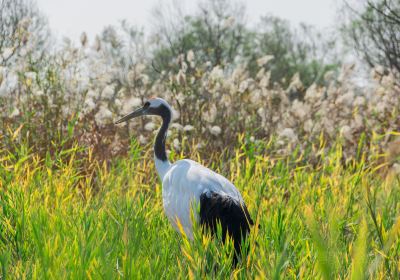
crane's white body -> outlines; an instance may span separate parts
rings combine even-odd
[[[212,191],[221,195],[227,195],[243,204],[243,199],[239,192],[229,180],[196,162],[188,159],[180,160],[172,164],[167,161],[161,161],[155,158],[156,167],[162,183],[162,188],[163,204],[165,212],[169,220],[177,231],[180,231],[178,224],[179,222],[187,237],[193,238],[193,222],[191,218],[191,212],[193,210],[194,218],[198,220],[198,214],[195,208],[199,202],[200,195],[208,191]]]

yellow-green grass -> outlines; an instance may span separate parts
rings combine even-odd
[[[229,154],[229,160],[215,160],[221,155],[209,153],[215,164],[209,166],[220,172],[233,182],[241,191],[256,225],[249,236],[250,252],[236,268],[232,269],[229,257],[232,247],[230,243],[226,246],[201,235],[198,226],[195,241],[188,241],[175,232],[164,215],[162,205],[162,190],[153,165],[151,152],[133,142],[131,151],[127,157],[112,160],[109,165],[92,162],[94,173],[83,173],[77,149],[70,149],[41,160],[24,145],[11,154],[4,150],[0,154],[0,279],[131,279],[224,278],[228,277],[270,279],[364,279],[368,277],[375,279],[400,279],[400,243],[399,239],[400,185],[397,177],[384,178],[377,163],[361,160],[343,165],[340,145],[323,155],[318,165],[310,166],[298,153],[282,158],[273,158],[244,144]],[[178,159],[184,155],[172,152],[171,158]],[[190,157],[199,161],[199,156],[194,152]]]

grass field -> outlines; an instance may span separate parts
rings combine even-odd
[[[150,147],[141,147],[133,141],[130,153],[126,158],[115,159],[107,166],[85,157],[94,172],[83,172],[78,148],[63,150],[41,160],[25,146],[16,146],[15,152],[1,151],[0,166],[0,279],[157,279],[198,278],[221,279],[229,277],[241,279],[249,278],[270,279],[358,279],[400,279],[400,219],[400,186],[398,178],[391,176],[382,176],[381,167],[374,161],[367,161],[361,156],[359,160],[343,165],[340,145],[322,155],[320,163],[313,166],[307,164],[302,155],[296,153],[283,158],[273,158],[249,145],[237,145],[236,150],[225,155],[211,154],[204,163],[227,177],[239,188],[258,227],[254,227],[250,239],[251,252],[235,270],[230,269],[229,245],[221,248],[219,243],[197,234],[193,243],[181,238],[172,228],[163,214],[161,188],[153,165]],[[187,157],[200,161],[199,155],[194,152]],[[171,157],[176,160],[184,155],[172,152]]]

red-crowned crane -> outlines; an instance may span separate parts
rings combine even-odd
[[[223,241],[227,234],[232,237],[235,249],[234,264],[241,250],[241,241],[246,238],[250,231],[250,227],[253,223],[243,199],[241,195],[234,185],[226,178],[218,174],[194,161],[187,159],[180,160],[171,164],[167,157],[165,146],[165,142],[168,128],[171,121],[172,112],[169,104],[164,100],[160,98],[153,98],[144,103],[143,107],[136,110],[124,116],[115,123],[118,124],[139,116],[150,115],[160,116],[163,120],[162,125],[156,137],[154,147],[154,154],[155,166],[162,183],[162,193],[164,210],[169,220],[179,233],[179,222],[186,234],[191,240],[193,237],[193,226],[191,218],[191,211],[193,211],[196,220],[199,221],[201,226],[210,230],[213,235],[217,232],[217,223],[221,224]],[[200,204],[200,209],[199,213],[193,206]]]

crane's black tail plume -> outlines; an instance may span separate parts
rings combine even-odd
[[[233,262],[234,267],[237,264],[238,260],[242,253],[242,240],[245,240],[250,231],[250,228],[254,223],[250,216],[246,206],[233,198],[229,196],[216,193],[211,191],[207,191],[200,196],[200,224],[206,229],[210,230],[212,235],[215,235],[217,231],[217,224],[221,223],[223,241],[226,240],[227,233],[233,240],[235,251]]]

